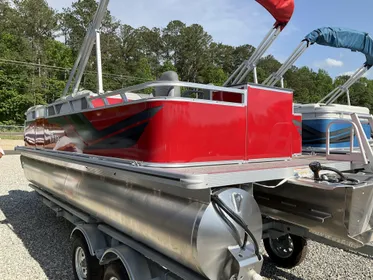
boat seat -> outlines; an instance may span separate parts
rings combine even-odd
[[[180,87],[168,86],[159,86],[161,87],[156,87],[154,93],[153,92],[154,97],[162,96],[179,97],[181,96],[180,89]],[[167,71],[162,74],[158,80],[159,81],[179,81],[179,79],[177,73],[173,71]]]

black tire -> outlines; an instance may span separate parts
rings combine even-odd
[[[129,280],[129,278],[124,266],[123,265],[121,261],[116,261],[111,263],[110,263],[105,270],[103,280],[109,280],[113,277],[114,277],[119,280]]]
[[[308,249],[307,246],[307,241],[305,238],[290,234],[288,234],[276,239],[267,238],[263,240],[264,246],[269,257],[277,266],[284,268],[292,268],[301,264],[304,260],[307,254]],[[283,243],[282,247],[277,247],[276,249],[276,244],[280,244]]]
[[[74,279],[79,280],[101,280],[103,275],[103,266],[99,265],[99,260],[95,256],[91,256],[89,250],[84,237],[78,234],[79,235],[75,235],[72,244],[72,262],[74,277]],[[85,262],[86,270],[85,277],[82,275],[83,271],[77,267],[78,259],[76,263],[76,258],[77,258],[76,254],[84,254],[85,258]]]

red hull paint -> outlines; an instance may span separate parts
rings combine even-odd
[[[294,140],[297,136],[293,131],[292,94],[288,92],[248,86],[248,106],[236,104],[229,105],[202,101],[173,100],[157,100],[145,99],[138,102],[128,102],[120,106],[100,108],[103,104],[95,102],[97,109],[83,113],[47,119],[37,120],[38,134],[45,132],[44,138],[39,141],[38,147],[68,151],[76,151],[88,154],[121,158],[154,163],[182,163],[224,161],[236,161],[258,159],[290,158],[297,150],[293,148],[297,141],[301,144],[301,139]],[[32,135],[35,131],[35,122],[26,128],[26,135]],[[236,102],[236,96],[226,96],[218,94],[214,95],[223,99],[229,98]],[[27,137],[25,145],[32,146],[36,142]],[[65,135],[64,140],[70,141],[67,146],[60,138]]]
[[[165,162],[173,163],[180,162],[194,162],[234,160],[239,160],[243,159],[245,152],[245,121],[244,112],[245,108],[226,106],[222,105],[214,106],[202,103],[160,101],[148,103],[151,106],[163,106],[163,108],[153,117],[136,146],[120,151],[122,157],[126,158],[131,157],[137,160],[160,163]]]
[[[291,139],[292,121],[292,114],[293,102],[292,94],[285,92],[273,91],[266,89],[253,87],[255,88],[249,88],[248,93],[248,150],[247,155],[248,159],[275,158],[284,158],[291,157],[292,153],[292,143]]]

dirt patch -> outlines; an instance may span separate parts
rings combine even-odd
[[[1,139],[0,142],[0,147],[5,151],[13,151],[16,146],[24,146],[24,141],[22,140],[15,140]]]

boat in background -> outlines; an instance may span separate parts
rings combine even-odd
[[[351,131],[352,127],[351,123],[351,114],[355,113],[358,115],[364,131],[364,136],[370,140],[372,129],[368,120],[371,115],[369,108],[364,107],[339,104],[332,104],[326,105],[322,103],[316,103],[312,104],[294,104],[294,110],[302,115],[302,148],[304,152],[325,152],[327,145],[327,136],[328,130],[330,135],[330,150],[336,152],[349,152],[351,147],[351,139],[354,139],[352,145],[355,150],[359,146],[356,135],[351,138]]]
[[[373,40],[367,33],[344,28],[324,27],[315,30],[306,35],[300,44],[287,60],[283,64],[277,72],[270,75],[263,83],[263,85],[274,86],[279,82],[284,86],[283,79],[284,75],[301,55],[305,52],[307,48],[315,43],[321,45],[338,48],[345,48],[363,53],[366,57],[366,62],[358,69],[350,77],[343,85],[336,88],[317,103],[311,104],[294,104],[294,113],[302,115],[302,150],[305,152],[327,152],[327,146],[329,150],[335,152],[348,152],[355,148],[358,148],[359,144],[356,137],[351,137],[351,133],[356,133],[356,129],[351,123],[351,114],[356,113],[362,124],[365,136],[370,140],[373,128],[369,121],[371,116],[369,108],[358,106],[351,106],[349,92],[349,88],[361,78],[370,69],[373,64]],[[348,105],[336,104],[334,102],[346,92]],[[330,133],[330,146],[326,141]]]

